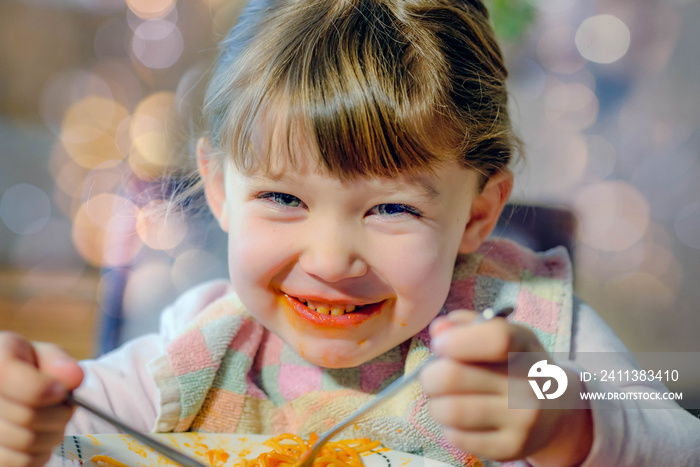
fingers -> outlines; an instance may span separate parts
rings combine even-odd
[[[443,426],[462,431],[484,431],[497,430],[506,423],[507,410],[507,401],[500,397],[492,395],[451,395],[447,396],[430,398],[428,410],[432,418]]]
[[[52,344],[38,343],[33,345],[22,337],[8,332],[0,332],[0,396],[12,401],[33,407],[45,407],[59,403],[64,399],[68,390],[74,389],[82,382],[83,373],[76,361],[58,347]]]
[[[35,343],[35,349],[40,371],[47,373],[62,382],[66,389],[72,390],[78,387],[82,381],[83,377],[83,372],[75,359],[62,349],[54,344],[46,343]]]
[[[528,451],[526,446],[527,442],[524,436],[513,431],[500,430],[480,431],[466,431],[444,427],[443,434],[446,440],[455,446],[461,449],[479,456],[503,462],[521,459],[526,456],[523,453]]]
[[[67,391],[77,386],[82,378],[82,372],[76,362],[56,346],[45,344],[33,344],[15,334],[7,332],[0,332],[0,464],[4,467],[27,467],[42,466],[49,460],[53,446],[60,444],[65,428],[74,410],[65,400]]]
[[[61,382],[39,372],[35,369],[22,362],[16,361],[1,363],[0,376],[2,383],[0,386],[0,397],[4,397],[14,402],[33,407],[43,407],[52,405],[61,401],[65,396],[66,390]]]
[[[35,455],[33,455],[16,451],[0,446],[0,459],[3,467],[43,467],[51,459],[51,452]]]
[[[477,365],[475,364],[467,365],[451,359],[439,359],[422,370],[420,380],[424,393],[429,397],[434,397],[455,394],[475,393],[486,394],[502,394],[508,391],[507,366],[498,364]]]
[[[0,397],[0,413],[4,420],[15,425],[25,427],[33,430],[46,432],[51,431],[62,431],[70,419],[75,409],[69,403],[64,403],[48,407],[36,409],[24,405],[11,402],[3,397]]]
[[[66,389],[62,383],[54,378],[39,371],[35,365],[35,356],[30,357],[32,361],[27,361],[28,354],[26,345],[12,336],[6,339],[0,336],[0,396],[14,402],[34,407],[43,407],[58,403],[65,397]]]
[[[548,424],[541,411],[536,409],[509,409],[508,404],[510,387],[508,369],[510,352],[525,352],[529,355],[546,354],[535,334],[527,328],[499,318],[479,323],[471,323],[478,313],[459,310],[435,320],[431,325],[431,349],[441,357],[423,370],[420,380],[429,402],[428,409],[431,417],[441,425],[446,439],[460,449],[502,462],[525,457],[541,448],[541,433]]]
[[[15,333],[5,331],[0,333],[0,361],[12,360],[16,359],[27,363],[33,366],[37,366],[37,358],[34,348],[30,342]]]
[[[441,425],[445,438],[454,445],[463,450],[499,461],[506,461],[525,457],[541,447],[541,443],[531,434],[540,432],[534,429],[539,411],[531,410],[509,410],[507,399],[498,395],[470,394],[472,395],[451,395],[430,398],[428,409],[430,416]]]
[[[475,311],[459,310],[455,310],[434,320],[430,323],[430,330],[431,336],[435,337],[447,329],[455,325],[462,324],[468,324],[479,315]]]
[[[442,356],[466,362],[500,362],[508,360],[508,352],[516,352],[539,351],[543,349],[536,336],[528,328],[510,323],[503,319],[494,319],[473,325],[469,325],[476,315],[474,312],[456,311],[438,320],[431,327],[432,339],[432,350]]]
[[[11,450],[22,452],[32,455],[42,454],[51,450],[54,446],[59,444],[63,438],[63,431],[54,431],[44,432],[34,431],[30,429],[7,423],[5,420],[0,419],[0,436],[3,446]]]

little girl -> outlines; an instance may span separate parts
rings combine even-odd
[[[566,352],[570,391],[582,392],[576,364],[580,352],[626,350],[593,310],[572,296],[571,266],[563,248],[538,255],[507,241],[488,238],[511,191],[513,178],[508,166],[515,144],[508,115],[503,61],[481,0],[252,0],[225,41],[207,92],[204,113],[207,130],[197,144],[197,161],[207,202],[228,238],[229,279],[204,284],[185,294],[162,315],[160,334],[140,337],[98,360],[77,364],[57,349],[4,333],[0,341],[0,465],[7,467],[42,466],[66,429],[70,433],[107,433],[113,428],[65,405],[66,391],[72,390],[143,430],[161,432],[199,431],[266,434],[323,432],[392,381],[421,364],[432,351],[441,357],[424,370],[420,383],[356,423],[343,437],[368,436],[393,449],[412,452],[457,466],[472,466],[523,459],[535,466],[699,465],[700,423],[682,410],[617,410],[611,401],[590,401],[568,410],[508,409],[508,352]],[[511,322],[499,319],[469,327],[474,311],[489,307],[515,306]],[[586,382],[586,389],[611,390],[610,383]]]

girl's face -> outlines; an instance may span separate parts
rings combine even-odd
[[[296,169],[289,167],[278,177],[260,173],[244,174],[228,164],[225,170],[223,197],[217,203],[211,187],[206,188],[208,199],[223,228],[229,232],[229,269],[234,288],[250,313],[308,361],[319,366],[335,368],[356,366],[383,353],[424,329],[439,312],[448,294],[455,260],[459,250],[474,249],[469,239],[473,201],[479,197],[476,174],[459,166],[456,162],[443,165],[431,173],[393,178],[361,178],[347,183],[312,169],[312,160]]]

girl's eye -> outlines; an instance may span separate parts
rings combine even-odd
[[[287,207],[288,208],[304,206],[304,203],[300,199],[295,196],[289,194],[278,192],[262,192],[255,197],[258,199],[263,199],[268,200],[283,207]]]
[[[369,212],[371,214],[376,214],[382,216],[391,216],[410,215],[416,217],[421,217],[422,215],[421,211],[414,207],[408,205],[396,203],[387,203],[374,206]]]

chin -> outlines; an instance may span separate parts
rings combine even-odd
[[[370,348],[372,344],[369,339],[363,339],[359,341],[345,342],[324,339],[322,342],[314,343],[312,348],[306,340],[298,341],[292,346],[300,356],[310,363],[320,367],[332,369],[353,368],[361,365],[377,357],[392,348],[393,346],[386,349],[382,348]]]
[[[331,339],[323,339],[319,341],[312,338],[300,339],[296,336],[287,343],[301,357],[308,362],[319,367],[335,369],[348,368],[359,366],[375,356],[359,350],[356,343],[341,342]]]
[[[346,358],[332,359],[324,358],[322,355],[321,358],[311,358],[304,356],[303,358],[308,361],[308,362],[320,367],[332,369],[336,369],[351,368],[356,367],[370,360],[370,358]]]

